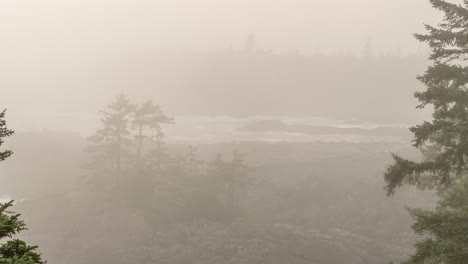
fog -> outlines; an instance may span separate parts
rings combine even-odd
[[[35,109],[34,113],[54,119],[44,126],[55,129],[54,121],[60,120],[60,116],[67,115],[91,114],[107,102],[109,93],[127,92],[139,98],[153,97],[172,113],[184,115],[207,115],[208,111],[202,108],[223,94],[215,91],[220,84],[205,83],[203,79],[207,74],[211,78],[222,78],[225,61],[231,58],[212,55],[223,52],[243,50],[248,36],[254,35],[256,47],[275,56],[296,51],[300,56],[312,56],[318,54],[362,55],[369,38],[376,55],[390,55],[427,54],[427,48],[413,39],[412,34],[423,30],[423,23],[432,23],[441,17],[423,0],[403,1],[368,0],[350,1],[269,1],[265,0],[245,1],[215,1],[201,0],[153,1],[2,1],[0,11],[0,67],[2,76],[0,85],[6,107],[10,109],[10,114],[22,120],[16,127],[29,129],[36,119],[27,108]],[[258,98],[246,104],[256,104],[256,108],[245,114],[254,115],[258,112],[277,115],[285,112],[299,116],[312,114],[305,104],[299,109],[289,109],[276,101],[278,111],[267,109],[273,98]],[[308,97],[326,97],[326,91],[319,93],[313,83],[304,80],[305,91],[293,99]],[[235,115],[231,109],[218,109],[217,115]],[[210,65],[203,64],[205,56],[215,57]],[[205,72],[196,72],[186,67],[207,68]],[[254,86],[251,76],[241,86]],[[235,103],[244,103],[245,96],[236,96]],[[213,72],[209,67],[216,63],[221,72]],[[231,75],[224,78],[228,82],[237,77]],[[295,67],[289,71],[301,71],[306,69]],[[410,78],[421,71],[413,70]],[[269,89],[287,90],[282,86]],[[333,103],[333,99],[325,98],[326,103]],[[343,90],[350,88],[341,86]]]
[[[425,32],[424,24],[437,25],[445,17],[425,0],[152,0],[0,0],[0,111],[6,108],[5,123],[16,134],[9,136],[1,133],[0,150],[11,149],[14,154],[0,164],[0,203],[15,199],[14,211],[21,212],[29,230],[19,237],[37,246],[48,263],[256,263],[383,263],[403,260],[413,252],[412,245],[419,238],[411,232],[412,219],[405,207],[433,208],[437,196],[430,190],[421,191],[405,184],[393,198],[386,195],[384,175],[394,153],[419,161],[427,158],[427,153],[411,146],[414,136],[409,128],[431,118],[433,108],[415,109],[420,104],[413,94],[426,88],[417,79],[430,65],[430,47],[416,40],[413,35]]]

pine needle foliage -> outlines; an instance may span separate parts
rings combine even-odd
[[[420,162],[413,162],[394,154],[395,163],[389,167],[385,175],[386,184],[385,189],[389,195],[393,195],[397,188],[403,185],[413,185],[423,188],[435,189],[441,192],[446,191],[454,182],[462,177],[467,170],[468,146],[468,65],[466,61],[468,57],[468,1],[465,0],[463,5],[454,4],[443,0],[429,0],[433,7],[445,13],[444,22],[435,27],[426,24],[427,33],[414,35],[417,39],[428,44],[432,51],[430,57],[433,63],[427,70],[424,75],[417,77],[427,89],[414,93],[420,103],[418,108],[423,108],[429,106],[433,108],[432,120],[410,128],[414,135],[414,146],[418,148],[437,146],[439,151],[431,159]]]
[[[46,263],[42,259],[40,254],[36,252],[37,246],[29,246],[24,241],[17,239],[13,239],[13,237],[21,232],[21,231],[26,230],[26,225],[20,218],[20,214],[9,211],[9,208],[13,206],[13,201],[6,203],[0,203],[0,264],[42,264]],[[14,131],[7,129],[5,118],[5,111],[0,112],[0,147],[4,142],[5,138],[12,135]],[[5,151],[0,152],[0,161],[3,161],[13,153],[8,150]],[[2,241],[7,240],[6,243]]]

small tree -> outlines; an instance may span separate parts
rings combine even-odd
[[[4,142],[4,138],[9,136],[13,135],[14,132],[13,131],[8,129],[6,125],[5,116],[6,110],[2,110],[4,111],[0,112],[0,147]],[[12,155],[12,151],[8,150],[3,150],[5,151],[0,151],[0,161],[2,161]]]
[[[230,220],[234,219],[236,213],[240,208],[240,199],[249,186],[255,182],[251,175],[249,175],[250,168],[245,164],[244,159],[246,155],[235,150],[230,161],[225,161],[221,154],[217,155],[216,159],[208,164],[207,173],[212,182],[214,190],[217,194],[218,198],[223,205]]]
[[[197,158],[197,153],[198,149],[195,147],[189,144],[188,149],[186,154],[183,158],[183,162],[185,166],[186,172],[188,176],[193,177],[199,176],[201,172],[201,168],[203,164],[203,162]]]
[[[46,263],[41,260],[41,255],[36,252],[37,246],[29,246],[24,241],[17,239],[13,239],[0,244],[0,264],[41,264]],[[11,239],[13,236],[26,229],[25,223],[19,219],[20,215],[9,211],[8,209],[13,205],[13,201],[6,203],[0,203],[0,242],[4,239]],[[5,111],[0,112],[0,147],[4,142],[4,138],[13,134],[13,131],[7,128],[5,118]],[[5,150],[0,152],[0,161],[3,161],[13,153],[9,150]]]

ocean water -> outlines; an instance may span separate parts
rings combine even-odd
[[[9,196],[10,195],[0,195],[0,203],[6,203],[12,200]]]
[[[166,125],[164,128],[166,132],[168,141],[180,143],[187,142],[213,143],[220,142],[245,141],[260,141],[279,142],[283,141],[296,142],[312,142],[316,141],[329,142],[362,142],[385,141],[400,141],[400,137],[383,136],[382,137],[357,135],[341,134],[315,135],[302,133],[267,131],[258,132],[244,131],[238,129],[255,121],[268,120],[279,120],[290,125],[327,126],[344,128],[355,127],[364,129],[368,129],[385,126],[398,127],[408,127],[404,124],[383,124],[365,123],[349,122],[317,117],[303,118],[283,116],[255,116],[238,118],[227,116],[201,117],[187,117],[182,116],[176,118],[176,124],[172,125]]]
[[[244,141],[258,141],[279,142],[283,141],[298,142],[312,142],[316,141],[331,142],[338,142],[342,141],[351,142],[396,141],[401,139],[397,137],[375,137],[369,136],[344,134],[314,135],[301,133],[279,132],[256,132],[240,131],[239,128],[253,122],[263,120],[279,120],[287,124],[294,125],[327,126],[346,128],[349,127],[356,127],[366,129],[374,128],[383,126],[402,127],[409,126],[405,124],[381,124],[339,120],[320,117],[263,116],[237,117],[218,115],[220,116],[176,116],[174,125],[163,125],[163,129],[166,135],[166,140],[171,143],[210,143]],[[32,115],[23,117],[11,118],[9,124],[10,128],[19,131],[36,131],[45,132],[49,131],[60,132],[72,132],[77,133],[84,137],[92,135],[96,129],[100,127],[100,121],[99,116],[95,115],[79,113],[73,114],[50,114],[45,117],[42,115],[36,118]]]

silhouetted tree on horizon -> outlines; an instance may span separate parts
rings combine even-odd
[[[131,142],[129,125],[131,116],[135,108],[126,95],[122,94],[116,97],[113,103],[108,106],[106,111],[101,111],[102,117],[101,116],[102,128],[97,130],[96,134],[88,138],[90,145],[85,149],[89,152],[97,153],[95,164],[102,162],[110,161],[114,163],[113,168],[117,173],[114,180],[118,181],[118,175],[121,171],[122,167],[122,158],[129,155],[128,149],[126,148]]]
[[[164,114],[160,106],[155,104],[150,100],[135,108],[132,124],[133,128],[137,130],[135,137],[137,141],[137,162],[141,163],[143,154],[142,151],[142,147],[145,140],[151,140],[155,142],[156,146],[154,152],[157,156],[157,162],[159,163],[160,156],[163,150],[163,140],[164,134],[161,127],[161,124],[174,124],[174,118],[169,117]],[[155,131],[151,134],[151,130]]]
[[[146,153],[146,157],[153,160],[156,164],[157,168],[161,169],[161,161],[164,154],[164,145],[163,138],[165,136],[161,126],[163,124],[174,124],[174,118],[166,116],[160,106],[155,104],[150,100],[135,108],[134,115],[133,113],[132,127],[137,130],[136,133],[135,138],[137,142],[137,152],[136,156],[137,162],[140,166],[143,159],[143,144],[146,140],[150,143],[155,143],[155,148],[148,148],[150,152]]]

